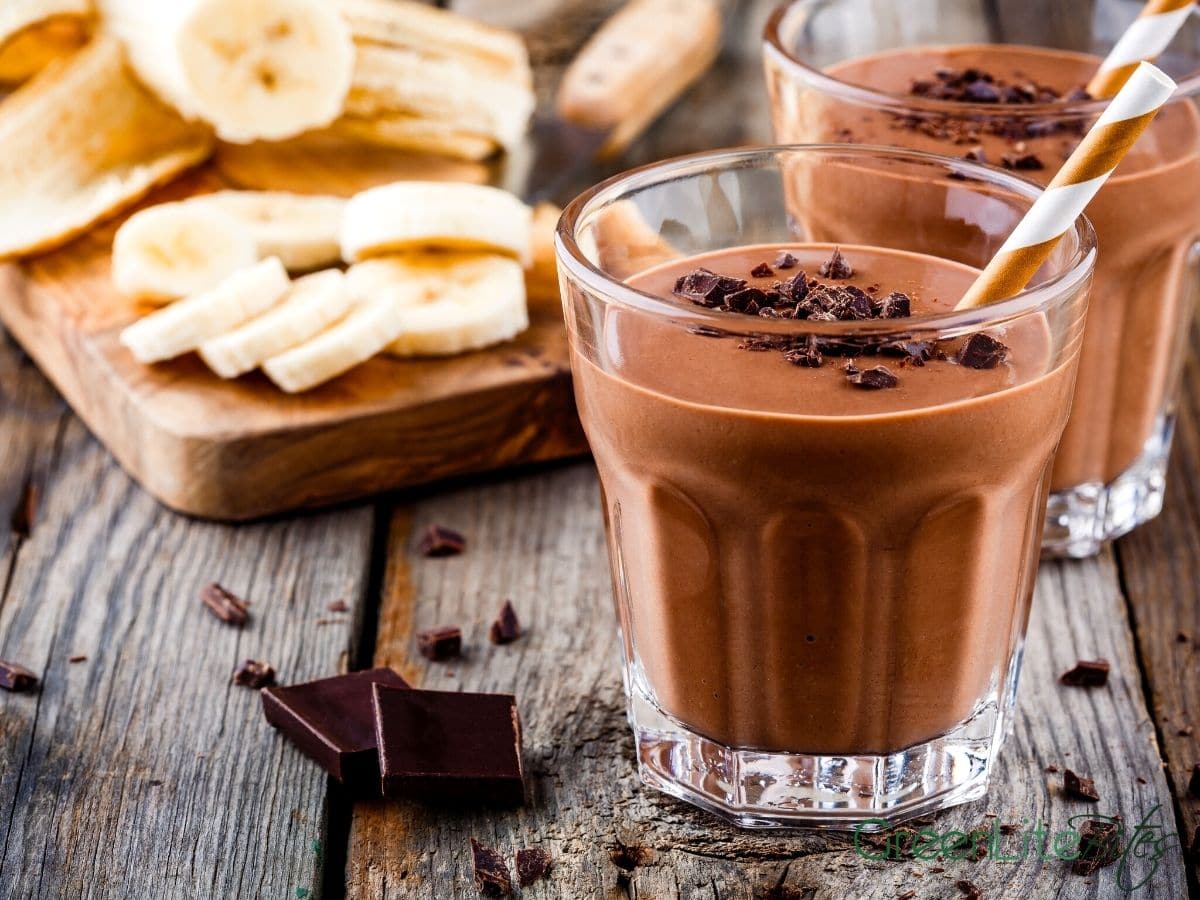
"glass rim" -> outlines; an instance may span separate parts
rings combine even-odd
[[[780,29],[784,20],[796,7],[813,4],[817,0],[787,0],[772,11],[763,29],[764,52],[773,54],[779,63],[799,70],[801,76],[820,89],[839,97],[880,107],[887,107],[907,112],[992,118],[1002,116],[1009,119],[1038,118],[1077,118],[1099,116],[1109,104],[1109,99],[1063,100],[1047,103],[1005,105],[949,100],[935,100],[915,96],[885,92],[855,84],[830,75],[801,59],[784,45]],[[1168,102],[1200,94],[1200,70],[1177,83],[1177,89]]]
[[[962,159],[887,146],[830,143],[824,144],[784,144],[705,151],[651,163],[614,175],[583,192],[568,204],[556,225],[554,243],[559,269],[608,302],[646,313],[669,317],[686,325],[705,325],[732,334],[793,334],[841,336],[873,336],[927,332],[968,331],[1000,325],[1048,308],[1060,297],[1078,288],[1093,274],[1096,257],[1096,239],[1092,225],[1084,214],[1072,223],[1078,245],[1071,259],[1051,277],[1004,300],[960,311],[953,310],[901,318],[824,322],[758,318],[744,324],[733,322],[727,313],[697,305],[687,305],[641,290],[609,274],[587,258],[575,237],[581,219],[596,206],[617,202],[633,191],[680,177],[752,167],[757,163],[789,154],[856,156],[866,158],[886,157],[942,167],[948,173],[1006,188],[1033,202],[1043,190],[1034,182],[998,169]]]

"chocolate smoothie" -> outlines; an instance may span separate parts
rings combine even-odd
[[[1098,234],[1100,252],[1071,416],[1052,472],[1052,491],[1065,490],[1086,483],[1110,483],[1137,461],[1176,382],[1183,341],[1196,293],[1196,247],[1200,232],[1200,118],[1190,101],[1167,106],[1086,211]],[[1049,181],[1091,123],[1091,116],[1046,119],[1026,112],[1031,104],[1059,104],[1080,99],[1081,88],[1097,68],[1100,59],[1086,54],[1008,45],[903,48],[847,61],[825,70],[840,81],[897,96],[908,108],[909,114],[814,91],[776,99],[776,129],[781,140],[801,142],[835,141],[900,146],[1000,165],[1044,184]],[[987,105],[986,118],[932,113],[941,100]],[[846,239],[836,211],[824,214],[814,236]],[[861,207],[846,199],[846,218],[861,216]],[[887,197],[877,195],[866,202],[886,206]]]
[[[666,263],[632,277],[630,284],[654,295],[726,310],[727,327],[686,328],[667,317],[617,305],[602,309],[601,347],[588,334],[571,335],[579,410],[601,475],[626,652],[661,709],[698,733],[728,747],[825,754],[888,753],[944,735],[1011,688],[1009,675],[1029,611],[1051,457],[1064,424],[1077,360],[1078,325],[1057,347],[1043,316],[1034,313],[982,335],[882,346],[879,338],[845,338],[750,337],[768,318],[806,318],[817,329],[845,328],[847,319],[896,318],[948,311],[974,278],[976,269],[927,255],[866,247],[815,245],[745,247]]]

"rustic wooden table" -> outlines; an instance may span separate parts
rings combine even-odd
[[[1093,811],[1145,824],[1140,852],[1090,877],[1071,875],[1069,863],[1030,854],[1017,861],[867,860],[845,835],[742,832],[639,786],[625,722],[595,474],[587,461],[400,495],[322,513],[235,527],[191,521],[163,509],[131,482],[11,341],[0,334],[0,522],[13,526],[0,533],[0,655],[37,669],[43,685],[35,694],[0,694],[0,897],[37,897],[473,897],[469,836],[506,851],[540,844],[557,860],[551,880],[523,892],[526,897],[937,898],[961,895],[955,882],[968,879],[988,898],[1124,896],[1122,881],[1147,898],[1197,896],[1196,859],[1182,847],[1200,822],[1200,799],[1187,794],[1188,771],[1200,758],[1200,609],[1200,352],[1188,369],[1167,506],[1162,517],[1091,561],[1045,565],[1039,579],[1017,719],[988,799],[937,817],[935,828],[967,831],[997,820],[1062,828],[1076,815]],[[354,803],[264,723],[256,693],[227,684],[232,667],[244,657],[271,660],[287,683],[373,665],[392,665],[414,683],[435,688],[514,691],[523,716],[532,799],[522,811],[455,815],[405,803]],[[626,157],[625,164],[768,137],[756,38],[770,2],[740,4],[721,64]],[[527,29],[544,88],[612,3],[538,1],[525,4],[461,2],[459,8]],[[470,652],[459,665],[427,664],[414,652],[414,628],[463,622]],[[253,601],[253,621],[244,631],[223,627],[198,604],[197,589],[214,578]],[[433,522],[460,528],[470,537],[469,552],[456,559],[426,560],[414,551],[414,535]],[[1113,661],[1109,687],[1090,691],[1060,687],[1056,676],[1081,657]],[[517,644],[495,648],[485,638],[488,623],[504,598],[512,597],[529,630]],[[1104,799],[1095,807],[1067,800],[1053,765],[1093,776]],[[649,849],[644,863],[626,874],[609,857],[619,842]],[[335,597],[349,601],[349,615],[326,610]]]

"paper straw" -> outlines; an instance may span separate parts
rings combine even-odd
[[[1164,51],[1195,7],[1193,0],[1149,0],[1142,11],[1114,46],[1087,86],[1088,93],[1095,98],[1109,98],[1116,94],[1132,74],[1139,62],[1153,60]]]
[[[979,306],[1011,297],[1023,289],[1174,91],[1176,84],[1152,64],[1142,62],[1033,205],[955,308],[961,310]]]

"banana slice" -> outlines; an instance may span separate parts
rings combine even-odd
[[[124,329],[119,339],[140,362],[149,363],[172,358],[196,349],[207,340],[235,328],[273,306],[288,289],[289,279],[281,262],[276,258],[270,258],[233,274],[215,288],[179,301],[147,316]]]
[[[341,112],[353,75],[354,47],[348,26],[325,0],[97,0],[104,25],[126,45],[131,64],[141,79],[186,116],[211,122],[220,138],[233,143],[283,139],[331,123]]]
[[[514,32],[495,27],[430,5],[402,0],[339,0],[337,6],[359,45],[370,44],[411,48],[437,56],[464,58],[491,69],[493,73],[528,87],[533,83],[527,49],[521,37]]]
[[[277,256],[290,272],[305,272],[339,264],[341,260],[339,239],[342,217],[346,201],[340,197],[296,194],[279,191],[222,191],[185,200],[184,205],[214,209],[234,219],[249,230],[257,244],[260,257]]]
[[[294,282],[281,303],[232,331],[206,341],[200,345],[199,352],[206,364],[222,378],[234,378],[252,370],[271,357],[277,356],[307,341],[344,316],[352,306],[352,296],[345,283],[345,277],[340,270],[332,269],[302,277]]]
[[[401,310],[403,327],[399,337],[387,347],[390,354],[400,356],[444,356],[482,348],[513,338],[529,326],[523,269],[515,260],[493,254],[432,252],[405,254],[368,260],[350,267],[346,278],[354,296],[373,299],[391,298]]]
[[[403,325],[401,306],[394,293],[357,304],[344,319],[306,342],[264,362],[261,368],[280,388],[289,393],[306,391],[343,373],[376,355],[398,336]]]
[[[69,54],[80,48],[87,40],[90,12],[89,0],[4,0],[0,5],[0,83],[18,83],[34,75],[52,60]]]
[[[499,144],[491,138],[461,131],[454,123],[437,121],[400,113],[364,118],[345,114],[330,126],[329,132],[335,136],[387,148],[421,154],[431,154],[469,162],[486,160],[497,152]]]
[[[208,290],[238,271],[253,265],[259,258],[258,246],[251,231],[232,217],[217,209],[186,201],[156,205],[134,214],[118,229],[113,242],[112,272],[114,284],[121,293],[129,297],[154,302],[166,302]]]
[[[491,186],[429,182],[398,182],[361,192],[348,202],[343,221],[341,241],[343,259],[353,262],[406,248],[489,249],[514,256],[526,266],[531,259],[531,209],[513,195]]]
[[[208,129],[187,123],[161,104],[127,73],[119,44],[101,35],[74,56],[51,64],[0,105],[0,256],[22,255],[54,248],[141,197],[150,189],[207,158],[213,146]]]

